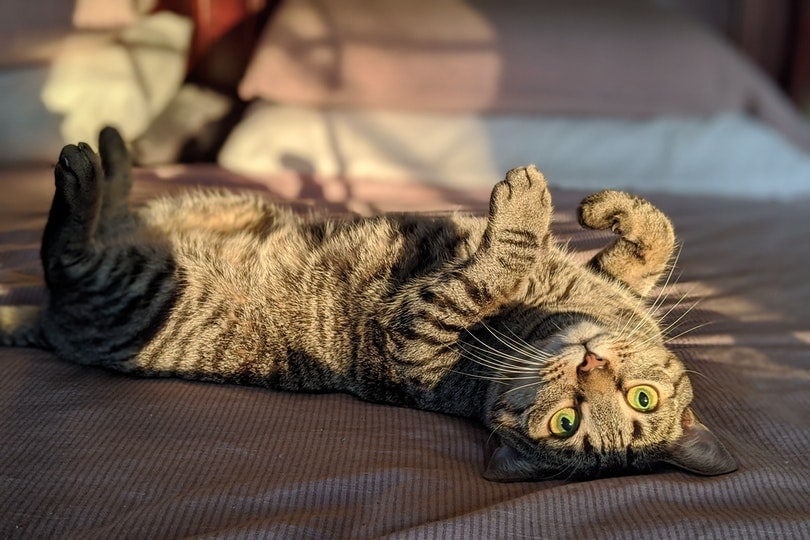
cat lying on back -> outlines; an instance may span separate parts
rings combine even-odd
[[[492,191],[488,217],[399,215],[340,219],[297,215],[254,194],[200,191],[158,200],[135,212],[126,203],[131,184],[129,155],[117,131],[107,128],[100,135],[100,158],[85,144],[64,147],[55,170],[56,190],[42,242],[41,255],[48,292],[46,303],[33,319],[0,333],[3,344],[47,347],[64,359],[143,376],[174,376],[209,381],[240,383],[294,391],[347,391],[363,399],[478,418],[501,442],[490,458],[484,477],[502,481],[581,477],[646,470],[665,462],[706,476],[734,471],[736,462],[691,410],[692,387],[681,362],[666,346],[660,327],[643,300],[668,267],[675,241],[671,222],[646,200],[620,192],[604,190],[583,200],[578,221],[587,228],[615,230],[620,237],[583,266],[556,244],[549,229],[553,209],[544,177],[533,167],[512,169]]]

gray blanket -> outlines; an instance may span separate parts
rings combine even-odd
[[[169,380],[141,380],[59,361],[50,353],[27,349],[0,348],[0,537],[165,537],[200,536],[311,538],[420,537],[424,538],[753,537],[810,537],[810,202],[758,203],[662,196],[648,197],[671,216],[683,244],[676,284],[669,289],[664,311],[683,298],[668,318],[684,317],[673,330],[673,346],[694,372],[695,409],[739,460],[739,472],[708,479],[667,468],[653,474],[574,483],[557,481],[503,485],[480,478],[488,433],[471,421],[425,412],[365,403],[345,395],[300,395],[253,388]],[[0,305],[37,303],[43,293],[37,250],[53,186],[48,169],[3,171],[0,201]],[[485,208],[486,193],[455,193],[408,186],[346,190],[347,197],[362,193],[366,200],[332,202],[332,207],[396,208],[396,200],[409,201],[408,208]],[[140,171],[136,199],[192,184],[228,184],[290,194],[289,178],[270,178],[263,184],[232,176],[210,167],[172,175]],[[556,232],[575,249],[592,254],[607,237],[577,229],[573,208],[583,194],[556,189]],[[296,181],[298,193],[307,194],[305,182]]]

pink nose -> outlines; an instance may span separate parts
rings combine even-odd
[[[600,358],[591,352],[587,352],[584,356],[582,363],[578,366],[578,370],[582,372],[589,372],[595,369],[604,368],[607,364],[606,360]]]

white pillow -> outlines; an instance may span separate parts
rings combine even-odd
[[[792,146],[773,129],[756,120],[734,112],[706,118],[660,117],[647,120],[635,120],[580,116],[432,114],[360,109],[323,109],[256,102],[230,134],[219,155],[219,164],[239,173],[263,175],[289,170],[334,177],[367,178],[397,182],[420,180],[443,186],[477,188],[493,185],[510,168],[535,162],[554,185],[583,189],[624,188],[636,190],[727,195],[749,197],[789,197],[810,194],[810,156]]]
[[[188,19],[168,12],[162,12],[145,18],[121,32],[116,39],[110,39],[92,48],[67,48],[48,65],[4,70],[0,74],[0,162],[53,161],[63,144],[84,141],[95,145],[99,129],[106,125],[115,125],[129,141],[141,134],[177,91],[185,75],[192,25]]]

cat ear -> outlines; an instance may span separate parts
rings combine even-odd
[[[484,478],[491,481],[506,482],[513,482],[539,480],[553,476],[554,472],[528,460],[511,447],[502,443],[493,452],[490,458],[486,469],[483,474]]]
[[[725,474],[735,471],[738,467],[735,460],[715,435],[711,433],[707,427],[700,422],[692,409],[687,407],[682,416],[683,434],[668,450],[668,454],[663,461],[688,471],[702,475],[711,476]]]

